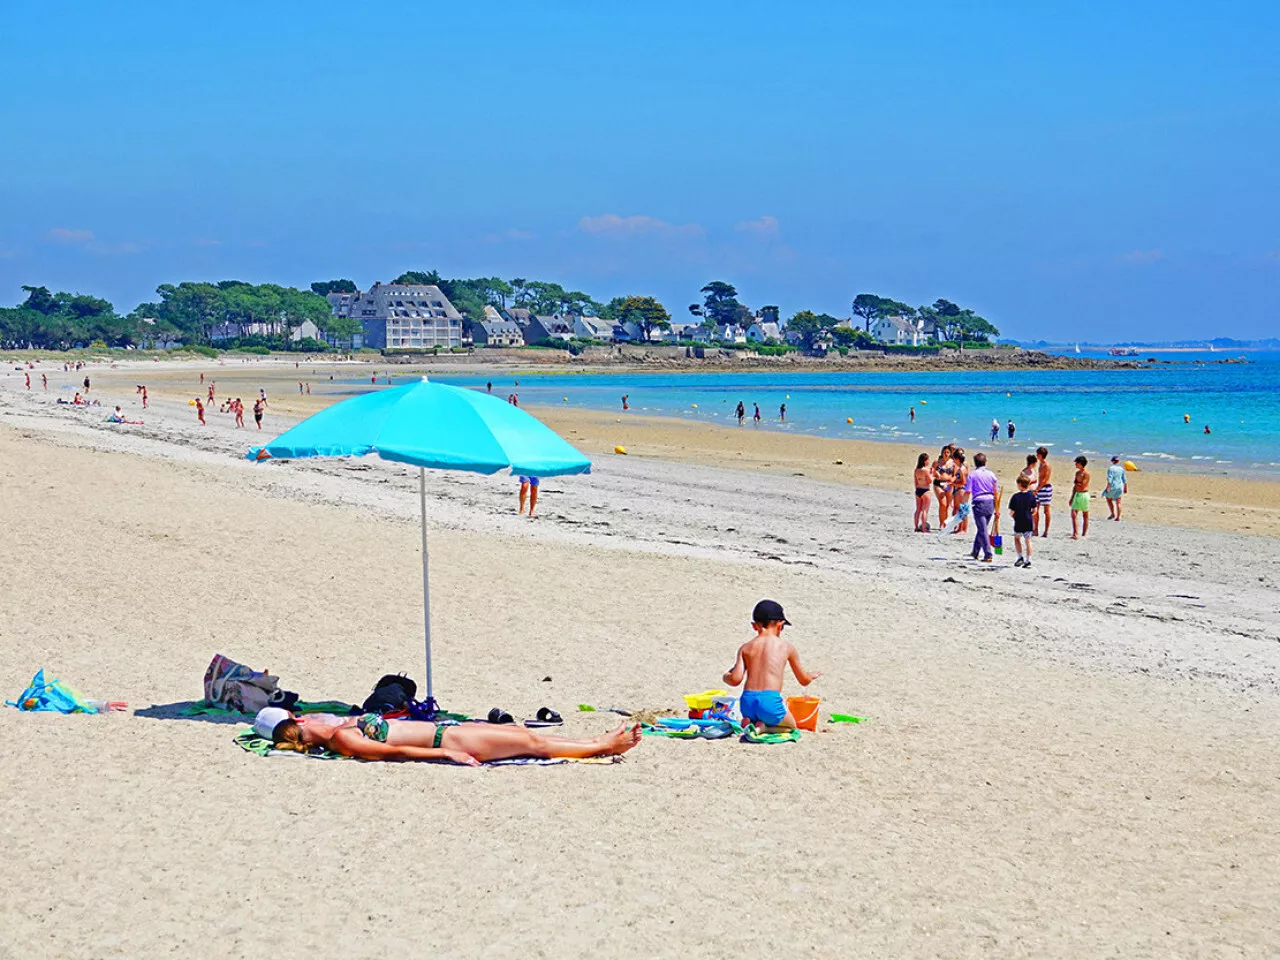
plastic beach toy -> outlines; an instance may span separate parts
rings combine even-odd
[[[709,690],[698,694],[684,695],[684,699],[687,705],[690,710],[700,710],[704,711],[712,709],[716,697],[722,697],[727,695],[727,691],[723,690]]]
[[[867,721],[868,718],[852,715],[833,713],[830,717],[830,723],[848,723],[859,724]]]
[[[818,715],[818,709],[821,702],[820,698],[808,696],[797,696],[786,698],[787,705],[795,720],[798,729],[816,731]]]

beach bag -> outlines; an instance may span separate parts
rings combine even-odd
[[[362,705],[362,710],[367,713],[376,713],[382,715],[389,713],[408,710],[416,695],[418,685],[411,679],[402,675],[384,675],[375,685],[372,693],[367,697]]]
[[[228,710],[248,714],[255,714],[266,706],[278,706],[289,710],[297,701],[298,694],[279,689],[279,678],[250,668],[218,653],[212,660],[204,676],[204,696],[206,702]]]
[[[34,675],[30,685],[18,696],[17,701],[5,701],[8,705],[16,707],[20,710],[34,712],[56,712],[65,714],[78,713],[96,714],[100,711],[76,691],[58,680],[45,681],[43,668]]]

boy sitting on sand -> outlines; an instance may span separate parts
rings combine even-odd
[[[809,673],[801,664],[796,646],[781,637],[783,627],[790,625],[780,604],[770,600],[762,600],[754,608],[752,619],[757,635],[739,648],[734,666],[723,675],[723,681],[731,687],[745,682],[740,702],[744,724],[752,724],[759,733],[766,727],[795,729],[797,723],[781,696],[784,669],[789,663],[798,682],[806,687],[823,674],[819,672]]]

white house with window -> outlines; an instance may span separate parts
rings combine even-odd
[[[745,336],[747,341],[755,343],[777,343],[782,341],[782,334],[778,323],[769,321],[757,321],[747,328]]]
[[[889,316],[873,320],[870,326],[870,334],[879,342],[891,345],[920,346],[921,334],[916,325],[902,316]]]

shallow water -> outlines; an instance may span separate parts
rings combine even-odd
[[[505,370],[500,377],[433,375],[433,379],[483,389],[491,378],[495,395],[517,393],[523,405],[564,405],[621,412],[621,394],[628,394],[632,412],[733,425],[737,401],[745,403],[748,429],[752,428],[753,404],[760,404],[761,428],[822,436],[911,443],[932,451],[952,439],[969,448],[988,445],[992,418],[1000,422],[1000,447],[1029,451],[1042,444],[1058,454],[1154,461],[1199,471],[1280,476],[1280,353],[1252,352],[1249,364],[1220,364],[1223,353],[1185,354],[1142,353],[1179,362],[1140,370],[874,373],[524,373],[517,378]],[[1007,438],[1007,420],[1016,424],[1015,441]],[[787,406],[785,423],[778,407]]]

